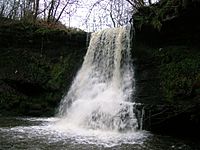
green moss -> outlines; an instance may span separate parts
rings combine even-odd
[[[190,52],[190,49],[189,49],[182,47],[170,47],[163,49],[159,52],[159,57],[157,52],[157,55],[160,60],[160,70],[161,86],[163,90],[164,96],[166,100],[171,101],[181,99],[188,99],[188,98],[191,94],[192,88],[195,83],[199,80],[200,72],[200,53],[198,52]]]
[[[35,33],[38,34],[43,34],[41,35],[51,32],[51,30],[47,28],[40,28],[36,30]]]
[[[143,25],[144,26],[151,26],[156,29],[159,30],[161,30],[162,24],[162,22],[171,18],[178,16],[181,11],[182,7],[182,4],[180,0],[162,0],[164,1],[160,1],[159,3],[148,6],[144,6],[139,8],[137,14],[136,12],[133,16],[135,25],[136,28],[141,29]]]
[[[65,92],[69,87],[75,74],[82,63],[85,50],[86,32],[77,29],[67,28],[54,28],[47,25],[41,25],[30,23],[25,23],[15,21],[17,22],[9,22],[1,24],[0,21],[0,68],[1,72],[0,77],[0,114],[5,115],[13,115],[46,116],[53,115],[61,99]]]
[[[62,67],[62,62],[60,65],[60,63],[56,63],[58,64],[53,65],[51,71],[50,76],[51,74],[51,78],[48,82],[49,85],[54,88],[58,89],[62,87],[64,83],[63,76],[63,75],[65,71],[65,67]]]

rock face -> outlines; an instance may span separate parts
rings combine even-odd
[[[143,104],[141,109],[145,110],[143,128],[157,133],[184,136],[200,136],[200,89],[199,85],[200,79],[200,46],[199,42],[200,36],[200,24],[196,21],[200,16],[199,5],[183,11],[179,16],[163,21],[160,31],[147,24],[140,29],[136,29],[136,38],[133,52],[135,68],[136,84],[136,101]]]
[[[54,114],[63,94],[64,94],[71,82],[76,72],[82,63],[84,55],[86,51],[86,32],[75,30],[62,30],[43,27],[32,24],[24,24],[20,22],[0,22],[0,68],[1,72],[0,77],[0,115],[46,116],[49,116]]]

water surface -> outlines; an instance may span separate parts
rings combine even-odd
[[[150,133],[145,131],[130,132],[113,132],[87,129],[83,129],[75,127],[70,126],[70,125],[62,127],[56,124],[60,120],[57,118],[7,118],[3,117],[5,118],[0,118],[0,149],[8,149],[19,150],[23,149],[38,150],[43,149],[56,150],[54,149],[63,150],[88,150],[92,149],[97,150],[103,149],[124,150],[160,150],[200,150],[200,145],[198,141],[192,140],[186,140],[165,136],[154,135]]]

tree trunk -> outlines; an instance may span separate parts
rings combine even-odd
[[[53,17],[55,20],[57,12],[57,11],[60,4],[60,0],[58,0],[57,5],[54,11]]]
[[[53,11],[55,3],[55,0],[51,0],[51,3],[50,8],[48,13],[47,22],[51,22],[52,21],[51,18],[52,20]]]
[[[34,21],[36,21],[38,15],[39,5],[39,1],[41,0],[36,0],[35,3],[35,8]]]
[[[152,1],[150,0],[148,0],[149,5],[152,5]]]
[[[61,19],[60,18],[62,15],[67,6],[68,6],[69,2],[69,0],[62,9],[58,17],[55,22],[57,22]]]

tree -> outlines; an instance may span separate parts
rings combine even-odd
[[[110,0],[110,17],[113,23],[114,28],[115,27],[122,26],[129,23],[129,21],[131,18],[133,12],[132,12],[133,10],[131,6],[126,0],[122,0],[119,2],[120,1]]]
[[[4,17],[5,15],[6,4],[7,2],[3,0],[1,0],[0,3],[0,17]]]
[[[39,10],[39,6],[40,0],[34,0],[34,22],[37,18],[39,13],[38,14]]]
[[[88,26],[89,29],[91,29],[90,24],[92,24],[93,31],[96,29],[93,27],[98,27],[98,26],[102,27],[102,25],[97,25],[103,23],[103,26],[112,27],[116,27],[125,25],[131,22],[133,14],[139,10],[140,8],[151,5],[154,3],[160,1],[158,0],[153,0],[155,1],[149,0],[94,0],[87,3],[83,5],[87,5],[88,13],[84,22],[85,25]]]
[[[100,29],[103,27],[115,27],[122,26],[129,23],[129,21],[131,18],[133,12],[133,8],[131,4],[126,0],[96,0],[91,4],[89,5],[88,10],[89,10],[84,23],[85,24],[89,26],[87,27],[91,29],[90,24],[92,24],[92,27],[93,31],[97,29],[96,28]]]
[[[38,19],[43,19],[48,22],[59,22],[63,15],[67,15],[71,17],[76,10],[77,6],[78,6],[79,0],[0,0],[0,16],[12,19],[17,19],[25,21],[29,21],[34,22]]]
[[[71,12],[75,10],[70,8],[72,8],[72,7],[76,8],[78,4],[79,0],[51,0],[50,5],[50,9],[49,7],[47,21],[50,22],[58,22],[65,11],[66,13],[67,14],[73,13]]]

